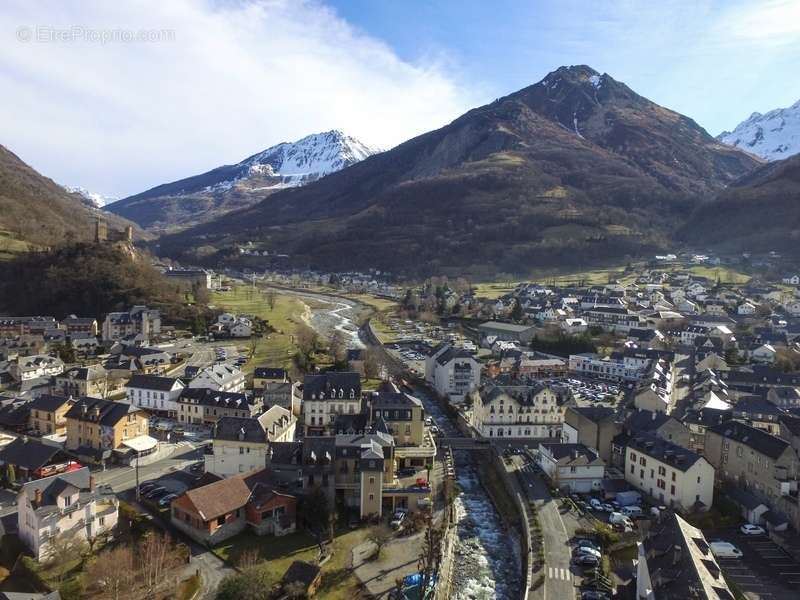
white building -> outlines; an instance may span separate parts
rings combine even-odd
[[[447,397],[450,402],[462,402],[467,394],[479,386],[481,369],[480,364],[470,352],[452,346],[448,344],[441,344],[426,358],[425,369],[425,380],[434,387],[440,395]]]
[[[282,407],[274,406],[258,418],[224,417],[219,419],[212,429],[212,454],[205,455],[205,470],[221,477],[226,477],[263,469],[267,466],[270,444],[274,442],[285,442],[294,440],[297,418]]]
[[[479,390],[474,390],[470,395],[472,401],[471,424],[483,437],[541,438],[561,440],[564,415],[568,402],[556,393],[553,388],[543,385],[498,386],[492,383],[488,383]]]
[[[46,355],[31,355],[33,356],[20,357],[10,365],[9,370],[12,377],[17,381],[22,382],[43,377],[49,377],[61,374],[64,370],[64,362],[59,358]]]
[[[605,473],[605,464],[594,449],[589,448],[582,444],[560,443],[541,443],[539,447],[538,464],[551,481],[554,486],[560,489],[568,489],[570,493],[588,493],[600,490]]]
[[[622,360],[614,359],[594,353],[584,353],[569,356],[569,372],[576,375],[582,376],[595,377],[608,380],[621,381],[625,378],[625,366]]]
[[[189,382],[188,387],[197,389],[204,388],[228,392],[239,392],[243,390],[245,386],[245,375],[241,370],[233,366],[226,364],[217,364],[203,369]]]
[[[112,530],[116,526],[118,517],[118,500],[109,487],[96,488],[89,469],[85,468],[32,481],[23,485],[17,497],[18,525],[18,536],[37,560],[47,559],[51,551],[50,544],[57,536],[74,536],[87,541]]]
[[[361,387],[360,375],[356,372],[327,372],[319,374],[308,375],[304,377],[302,389],[303,393],[302,410],[306,435],[322,435],[331,429],[337,415],[347,414],[352,415],[360,413],[362,408]]]
[[[704,511],[712,507],[715,469],[704,457],[652,434],[639,432],[632,435],[625,445],[625,479],[630,484],[659,503],[684,512]]]
[[[178,410],[178,399],[186,385],[180,379],[176,378],[150,375],[134,374],[127,384],[127,397],[130,404],[152,412],[163,413],[170,417],[176,417]]]

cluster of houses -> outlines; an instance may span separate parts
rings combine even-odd
[[[538,449],[539,464],[557,486],[573,492],[598,492],[610,497],[633,490],[655,503],[686,513],[709,510],[717,494],[723,494],[739,506],[743,518],[778,534],[789,529],[800,532],[800,385],[800,317],[800,292],[791,276],[778,285],[755,281],[740,285],[722,284],[686,273],[651,270],[627,284],[563,288],[521,283],[512,293],[493,301],[501,318],[468,326],[482,349],[480,353],[447,343],[431,348],[425,363],[425,378],[444,397],[460,407],[464,419],[479,437],[531,440]],[[576,335],[585,340],[604,340],[601,352],[555,355],[534,350],[537,338],[568,340]],[[573,392],[579,380],[604,390],[614,388],[618,401],[611,403],[577,398]]]
[[[355,372],[330,372],[307,375],[299,385],[291,384],[281,370],[264,368],[256,371],[254,380],[261,397],[287,383],[290,390],[299,392],[300,418],[288,408],[296,403],[283,401],[250,416],[221,416],[212,428],[212,451],[206,455],[204,483],[176,499],[172,505],[172,523],[200,542],[215,543],[249,528],[257,534],[281,535],[294,530],[298,504],[309,493],[323,493],[330,506],[342,509],[361,519],[375,519],[401,508],[414,512],[429,508],[431,501],[429,483],[418,476],[433,464],[437,445],[426,424],[425,412],[420,401],[387,383],[378,391],[362,392],[360,375]],[[295,435],[296,428],[304,435]]]

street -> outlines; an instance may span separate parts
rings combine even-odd
[[[550,495],[548,488],[539,476],[532,463],[526,461],[521,467],[517,461],[523,458],[514,456],[528,498],[535,503],[538,511],[544,544],[546,577],[542,592],[545,599],[560,600],[576,597],[571,570],[571,552],[568,533],[563,521],[556,502]]]

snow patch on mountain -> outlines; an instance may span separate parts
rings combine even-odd
[[[284,142],[271,147],[248,158],[233,166],[231,170],[236,175],[231,179],[208,186],[207,191],[224,191],[243,181],[254,177],[281,178],[276,183],[266,186],[259,186],[258,190],[269,189],[277,189],[301,186],[356,163],[381,151],[364,144],[355,138],[336,130],[310,135],[292,143]]]
[[[79,195],[92,206],[99,208],[119,200],[119,198],[111,196],[107,196],[96,192],[92,192],[83,187],[62,186],[70,193],[74,193]]]
[[[771,161],[784,159],[800,152],[800,99],[788,108],[776,109],[763,114],[755,112],[746,120],[741,123],[731,132],[725,131],[716,137],[719,141],[736,147]]]

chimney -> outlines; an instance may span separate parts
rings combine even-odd
[[[37,508],[41,506],[43,501],[42,494],[42,490],[40,489],[36,489],[35,492],[35,507]]]
[[[90,475],[89,480],[89,490],[90,492],[94,492],[95,488],[95,479],[93,475]]]
[[[652,414],[651,418],[654,422],[656,419],[656,411],[653,411]]]
[[[88,407],[86,403],[84,401],[81,405],[81,410],[82,414],[84,417],[86,416],[88,411]]]

